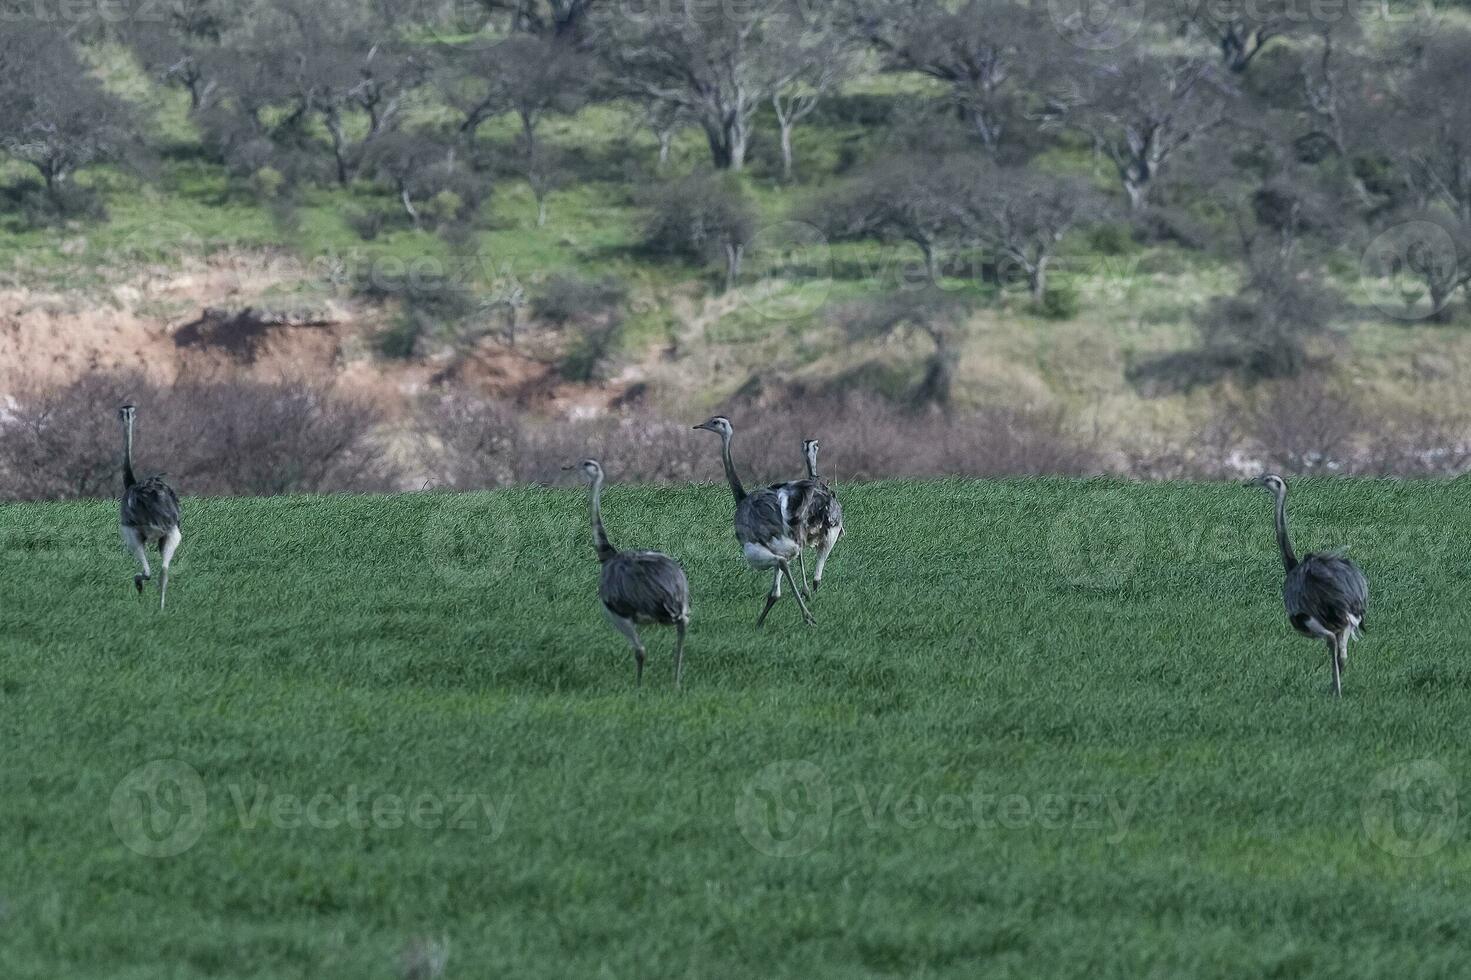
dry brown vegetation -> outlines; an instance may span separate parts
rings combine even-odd
[[[722,478],[714,445],[690,427],[698,418],[679,419],[629,411],[580,420],[537,418],[513,403],[447,390],[424,396],[404,418],[390,421],[379,407],[357,395],[311,381],[187,378],[164,384],[137,373],[91,374],[67,386],[23,394],[0,414],[0,499],[107,498],[118,491],[119,433],[112,414],[126,400],[140,405],[139,469],[165,472],[182,493],[216,495],[387,491],[431,487],[466,490],[558,481],[562,466],[584,456],[598,457],[618,481],[645,483],[713,482]],[[1133,453],[1105,453],[1056,410],[999,408],[952,413],[907,410],[871,396],[830,397],[787,404],[735,407],[738,467],[749,485],[790,478],[801,471],[800,440],[815,436],[823,440],[823,475],[837,481],[901,478],[1108,474],[1153,479],[1233,478],[1267,466],[1284,472],[1396,476],[1454,475],[1471,468],[1467,425],[1429,411],[1372,411],[1324,382],[1264,386],[1239,399],[1182,444],[1138,446]]]

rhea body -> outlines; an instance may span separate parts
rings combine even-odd
[[[152,576],[146,549],[149,544],[156,544],[160,554],[160,609],[165,607],[170,565],[181,540],[179,500],[173,489],[157,475],[138,480],[133,471],[133,448],[136,407],[128,404],[121,407],[118,414],[124,430],[123,491],[120,506],[120,530],[125,545],[140,565],[142,571],[134,576],[135,588],[141,596],[145,584]]]
[[[734,529],[745,559],[752,569],[773,572],[773,583],[757,622],[760,627],[782,593],[782,581],[785,576],[806,624],[816,624],[790,571],[790,562],[801,554],[802,543],[795,527],[798,502],[796,492],[788,485],[773,485],[747,494],[735,470],[731,450],[733,428],[729,419],[723,416],[715,416],[693,428],[714,432],[720,436],[725,474],[735,501]]]
[[[1286,512],[1287,483],[1277,474],[1266,474],[1246,484],[1260,487],[1273,495],[1275,502],[1275,532],[1285,571],[1283,592],[1286,611],[1293,628],[1304,635],[1324,641],[1329,652],[1332,672],[1332,694],[1341,697],[1341,677],[1346,666],[1348,642],[1367,629],[1368,583],[1362,571],[1352,560],[1337,554],[1308,554],[1298,558],[1292,547],[1288,532]]]
[[[677,631],[675,658],[675,688],[682,685],[682,662],[690,613],[688,580],[683,566],[667,555],[652,551],[619,551],[610,543],[601,517],[601,497],[605,476],[599,461],[585,459],[576,465],[590,485],[589,508],[595,548],[601,567],[598,595],[605,615],[613,626],[627,639],[634,651],[637,665],[636,684],[641,687],[646,651],[638,630],[639,625],[674,625]]]
[[[804,590],[807,584],[806,551],[810,549],[817,553],[811,589],[815,593],[820,587],[827,559],[844,533],[842,507],[830,485],[819,476],[817,461],[820,445],[817,439],[807,439],[801,444],[807,473],[806,478],[772,486],[775,490],[787,490],[793,497],[792,529],[802,547],[798,562]]]

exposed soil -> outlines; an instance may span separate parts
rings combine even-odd
[[[260,300],[261,296],[292,296],[296,283],[280,278],[268,258],[226,254],[182,269],[150,270],[112,288],[102,299],[13,288],[0,290],[0,397],[26,387],[63,385],[86,373],[136,370],[160,380],[227,373],[265,379],[329,377],[344,390],[373,397],[392,414],[398,414],[420,394],[438,387],[464,389],[553,415],[594,415],[624,400],[634,380],[604,385],[569,384],[558,377],[549,358],[511,349],[489,337],[467,352],[446,351],[425,360],[392,360],[372,353],[372,339],[390,320],[390,311],[359,302],[335,301],[314,306]]]

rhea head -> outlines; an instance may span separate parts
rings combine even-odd
[[[597,460],[590,458],[585,458],[574,464],[569,464],[563,467],[564,471],[568,470],[577,469],[590,484],[603,477],[603,469]]]
[[[132,425],[136,414],[136,407],[132,403],[128,403],[121,406],[118,411],[118,418],[126,425]]]
[[[725,438],[729,438],[733,432],[733,428],[729,419],[722,415],[717,415],[692,428],[699,430],[707,430],[718,434]]]
[[[1262,488],[1273,495],[1285,495],[1287,486],[1282,477],[1273,473],[1266,473],[1244,483],[1249,487],[1253,486]]]

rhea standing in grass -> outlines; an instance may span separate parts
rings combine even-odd
[[[780,598],[782,578],[786,577],[805,622],[815,626],[815,621],[790,573],[789,562],[800,554],[802,545],[793,529],[796,502],[795,495],[786,485],[772,486],[747,494],[736,473],[731,456],[733,429],[729,419],[723,416],[715,416],[693,428],[714,432],[722,438],[722,464],[736,504],[734,520],[736,534],[746,560],[753,569],[773,571],[773,583],[764,607],[757,620],[757,627],[762,625],[772,607]]]
[[[1289,540],[1286,515],[1287,483],[1277,474],[1266,474],[1246,484],[1263,488],[1274,496],[1276,537],[1285,569],[1284,602],[1292,626],[1303,635],[1323,640],[1328,648],[1332,672],[1331,693],[1341,697],[1341,675],[1346,666],[1349,639],[1367,628],[1365,621],[1368,593],[1367,579],[1357,565],[1345,557],[1334,554],[1309,554],[1298,559]]]
[[[590,486],[590,513],[596,553],[601,566],[599,596],[606,618],[627,638],[635,653],[637,667],[636,684],[640,687],[646,655],[638,630],[640,624],[674,625],[677,630],[675,658],[675,688],[682,684],[682,661],[689,619],[689,589],[685,571],[677,561],[662,553],[650,551],[618,551],[610,544],[601,516],[601,497],[605,472],[595,459],[584,459],[577,466]]]
[[[802,449],[807,472],[806,479],[789,484],[797,493],[796,509],[798,517],[799,542],[804,546],[799,561],[804,587],[807,580],[805,551],[810,548],[817,552],[811,588],[814,594],[820,587],[827,560],[844,533],[842,506],[830,485],[819,477],[817,458],[821,445],[816,438],[803,441]]]
[[[161,556],[160,583],[160,609],[165,607],[170,565],[181,539],[179,502],[176,493],[158,476],[152,476],[140,481],[135,478],[132,457],[133,437],[136,408],[131,403],[121,407],[118,414],[124,428],[123,493],[120,506],[120,529],[124,543],[141,566],[142,571],[134,576],[135,587],[140,595],[152,575],[145,547],[156,542]]]

